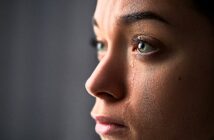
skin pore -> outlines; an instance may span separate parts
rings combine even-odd
[[[214,72],[214,43],[213,26],[208,19],[194,9],[191,1],[187,0],[98,0],[93,22],[97,42],[99,63],[94,71],[86,83],[86,88],[89,93],[96,98],[96,102],[92,110],[91,114],[96,120],[96,116],[106,116],[116,120],[116,122],[124,126],[118,131],[110,133],[98,133],[103,140],[212,140],[214,137]]]

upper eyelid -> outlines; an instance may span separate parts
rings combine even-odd
[[[149,35],[142,34],[138,34],[136,35],[131,39],[134,40],[140,40],[144,41],[144,42],[152,45],[153,44],[157,44],[164,45],[159,39],[153,36]],[[142,38],[139,38],[140,37]]]
[[[104,44],[104,46],[107,46],[107,41],[103,39],[98,37],[98,36],[95,35],[95,39],[98,44],[98,42]]]
[[[141,41],[143,41],[143,42],[153,46],[154,45],[153,41],[154,43],[154,38],[153,37],[140,34],[138,34],[134,36],[131,40],[131,44],[134,45],[135,45]]]
[[[163,43],[158,39],[157,38],[152,36],[153,35],[139,33],[131,37],[131,40],[127,41],[130,42],[126,45],[130,44],[131,45],[137,45],[135,44],[140,42],[138,41],[143,41],[143,42],[148,44],[152,46],[157,46],[157,44],[159,48],[160,47],[165,46],[164,43]],[[102,44],[106,47],[108,46],[108,42],[104,39],[103,39],[94,33],[94,41],[95,39],[96,43],[101,42],[99,43],[104,43]]]
[[[106,49],[107,45],[108,44],[104,41],[100,40],[95,37],[93,38],[92,39],[93,44],[91,43],[93,47],[95,47],[96,48],[98,43],[102,43]]]
[[[97,43],[97,41],[96,37],[92,36],[94,37],[91,37],[90,41],[90,45],[93,47],[95,47]]]

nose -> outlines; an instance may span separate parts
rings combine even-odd
[[[126,79],[125,72],[126,74],[125,63],[125,59],[118,53],[114,55],[113,53],[107,53],[102,59],[92,74],[87,81],[85,85],[86,89],[88,92],[88,93],[97,98],[103,99],[106,100],[118,100],[122,99],[125,95],[126,89]]]

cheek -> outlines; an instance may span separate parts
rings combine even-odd
[[[137,64],[137,62],[136,61],[131,72],[130,76],[129,76],[131,80],[130,87],[129,103],[126,108],[128,108],[127,111],[128,120],[126,121],[130,122],[133,132],[133,134],[143,134],[143,137],[147,137],[146,135],[150,136],[154,136],[153,134],[157,128],[160,128],[165,122],[162,110],[163,106],[162,99],[166,91],[162,88],[163,82],[164,80],[167,76],[166,72],[160,68],[159,67],[157,71],[155,67],[140,67],[138,66],[143,64]],[[135,136],[138,137],[142,137],[140,136]],[[157,129],[156,134],[158,131]]]
[[[138,134],[143,134],[145,131],[144,137],[149,137],[154,136],[154,133],[158,133],[162,135],[169,136],[171,132],[171,138],[179,134],[178,132],[182,133],[184,128],[192,128],[187,130],[186,134],[191,133],[187,131],[193,131],[198,128],[203,127],[204,122],[209,111],[209,100],[211,91],[206,90],[206,95],[204,92],[206,89],[211,87],[206,82],[210,83],[210,81],[204,77],[199,74],[201,69],[197,68],[199,66],[194,64],[190,61],[186,61],[184,56],[177,58],[172,61],[161,65],[149,66],[142,66],[142,64],[136,62],[129,77],[132,79],[130,85],[130,89],[129,102],[127,111],[128,121],[132,127],[133,133]],[[205,82],[201,84],[201,80]]]

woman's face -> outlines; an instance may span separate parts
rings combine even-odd
[[[102,139],[111,140],[210,140],[214,135],[214,49],[214,42],[213,27],[204,16],[195,11],[191,3],[186,0],[98,0],[93,22],[94,30],[98,43],[97,43],[99,63],[91,76],[86,83],[86,87],[89,93],[97,99],[91,114],[96,121],[96,130]]]

